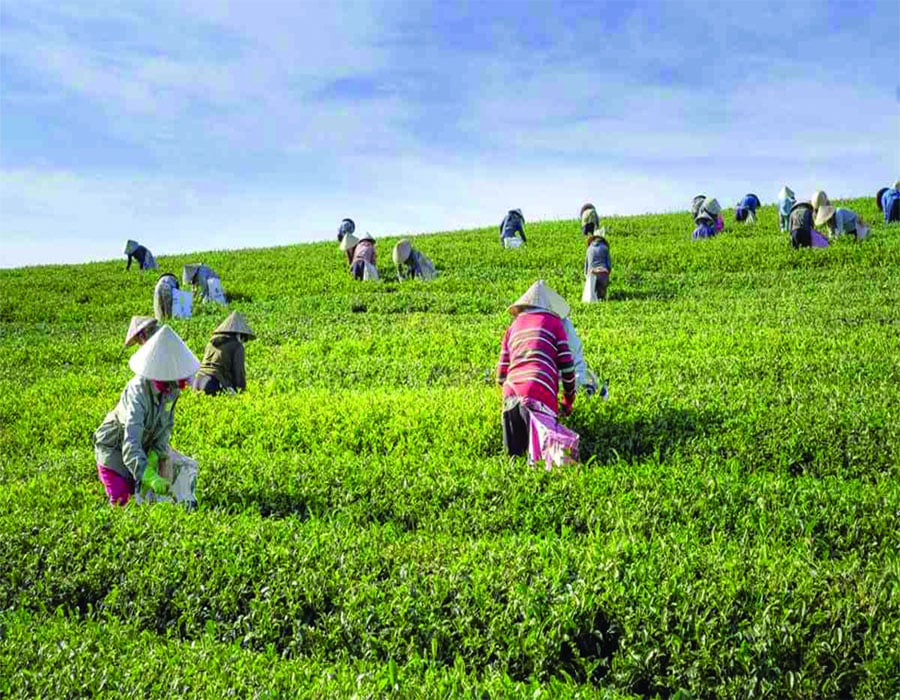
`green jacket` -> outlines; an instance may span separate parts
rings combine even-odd
[[[209,376],[215,376],[218,380],[221,387],[228,389],[242,390],[246,388],[244,349],[243,345],[235,333],[215,333],[205,349],[202,363],[199,372]]]
[[[174,424],[174,406],[180,392],[177,388],[167,395],[163,395],[156,391],[151,381],[135,375],[126,385],[114,410],[109,413],[94,434],[94,444],[96,461],[124,476],[132,478],[136,483],[140,483],[147,461],[147,452],[154,450],[162,457],[167,454],[170,435]]]

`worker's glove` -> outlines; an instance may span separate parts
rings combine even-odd
[[[153,491],[158,496],[167,494],[170,487],[170,482],[158,474],[158,469],[159,455],[154,451],[148,452],[148,460],[142,478],[142,486]]]

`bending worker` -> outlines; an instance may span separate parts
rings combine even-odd
[[[780,230],[783,232],[789,231],[790,212],[795,203],[795,195],[792,189],[784,185],[778,193],[778,206]]]
[[[221,391],[237,392],[246,389],[244,342],[255,337],[242,313],[232,312],[215,330],[205,349],[203,359],[193,383],[194,389],[213,396]]]
[[[202,263],[184,264],[182,278],[183,284],[192,285],[194,290],[204,302],[213,301],[223,305],[227,303],[219,276],[213,269]]]
[[[499,228],[501,245],[506,248],[513,248],[518,247],[526,242],[524,226],[525,222],[521,209],[516,209],[509,211],[501,222]]]
[[[133,259],[137,261],[140,270],[152,269],[156,269],[158,265],[152,253],[145,247],[132,240],[127,240],[124,252],[127,256],[127,261],[126,270],[130,270]]]
[[[600,220],[596,209],[592,203],[587,203],[582,206],[581,211],[582,234],[588,236],[594,233],[600,226]]]
[[[369,232],[365,232],[358,239],[352,250],[352,256],[350,268],[350,272],[356,280],[378,280],[378,274],[376,264],[376,254],[375,241]]]
[[[392,252],[392,258],[397,268],[398,280],[417,278],[426,281],[433,279],[435,275],[435,267],[430,259],[412,246],[409,240],[401,239],[395,246]]]
[[[199,362],[175,332],[166,324],[130,358],[129,365],[136,374],[124,388],[116,406],[106,417],[94,434],[94,448],[99,477],[112,504],[125,505],[139,487],[161,497],[169,493],[171,482],[159,474],[160,460],[168,454],[169,441],[174,422],[174,408],[181,391],[199,367]]]
[[[612,265],[609,250],[609,245],[605,236],[606,228],[601,228],[598,232],[589,236],[587,240],[587,248],[584,265],[585,285],[582,301],[586,302],[600,300],[606,300],[610,274]]]
[[[755,224],[757,219],[756,214],[756,210],[761,204],[760,199],[753,193],[745,195],[735,207],[735,215],[736,221],[748,224]]]
[[[824,226],[831,240],[843,235],[849,235],[859,241],[863,240],[868,233],[868,229],[856,213],[848,209],[835,207],[830,204],[823,204],[818,210],[815,217],[815,226],[820,227]]]
[[[163,321],[171,317],[173,312],[173,291],[180,289],[177,277],[171,273],[164,273],[158,280],[154,290],[153,303],[155,316],[159,321]]]
[[[563,298],[545,284],[543,280],[539,280],[530,287],[522,297],[509,307],[509,312],[514,318],[503,337],[496,378],[503,388],[503,407],[502,420],[504,445],[509,455],[525,455],[528,448],[530,420],[530,412],[537,411],[556,418],[557,412],[568,415],[572,410],[576,394],[575,365],[563,319],[570,309]],[[563,404],[560,410],[557,393],[561,381],[563,388]]]
[[[876,197],[879,210],[884,214],[884,223],[900,222],[900,179],[889,188],[882,188]]]

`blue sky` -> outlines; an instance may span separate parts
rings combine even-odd
[[[549,2],[370,2],[193,0],[189,2],[4,0],[0,8],[0,266],[116,258],[128,237],[140,240],[158,255],[195,250],[266,246],[333,238],[341,217],[350,216],[375,236],[495,225],[509,208],[522,207],[527,220],[573,218],[588,199],[604,214],[684,209],[700,190],[728,205],[750,190],[769,202],[785,182],[803,195],[821,187],[834,196],[869,195],[900,176],[900,8],[895,0],[880,2]]]

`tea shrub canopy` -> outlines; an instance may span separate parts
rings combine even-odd
[[[163,272],[200,259],[220,273],[233,310],[243,312],[258,338],[246,344],[248,391],[237,396],[184,395],[178,401],[172,445],[200,462],[199,509],[191,514],[173,506],[110,508],[97,477],[90,437],[130,377],[123,340],[131,315],[151,313],[155,273],[125,272],[124,258],[110,262],[0,270],[0,696],[437,697],[888,698],[900,692],[900,228],[883,225],[871,198],[845,203],[875,225],[864,243],[841,240],[826,250],[791,250],[772,206],[761,207],[757,226],[736,225],[729,210],[725,234],[693,244],[688,213],[605,219],[614,264],[608,304],[580,305],[584,243],[577,220],[529,223],[527,247],[503,251],[493,228],[418,236],[414,242],[441,270],[434,282],[396,282],[389,253],[397,238],[378,238],[381,283],[356,283],[346,273],[346,258],[333,243],[158,257]],[[566,424],[581,434],[583,463],[549,472],[503,456],[495,369],[510,304],[538,277],[567,297],[591,367],[610,382],[609,401],[579,397]],[[200,304],[193,318],[171,324],[198,357],[226,310]]]

